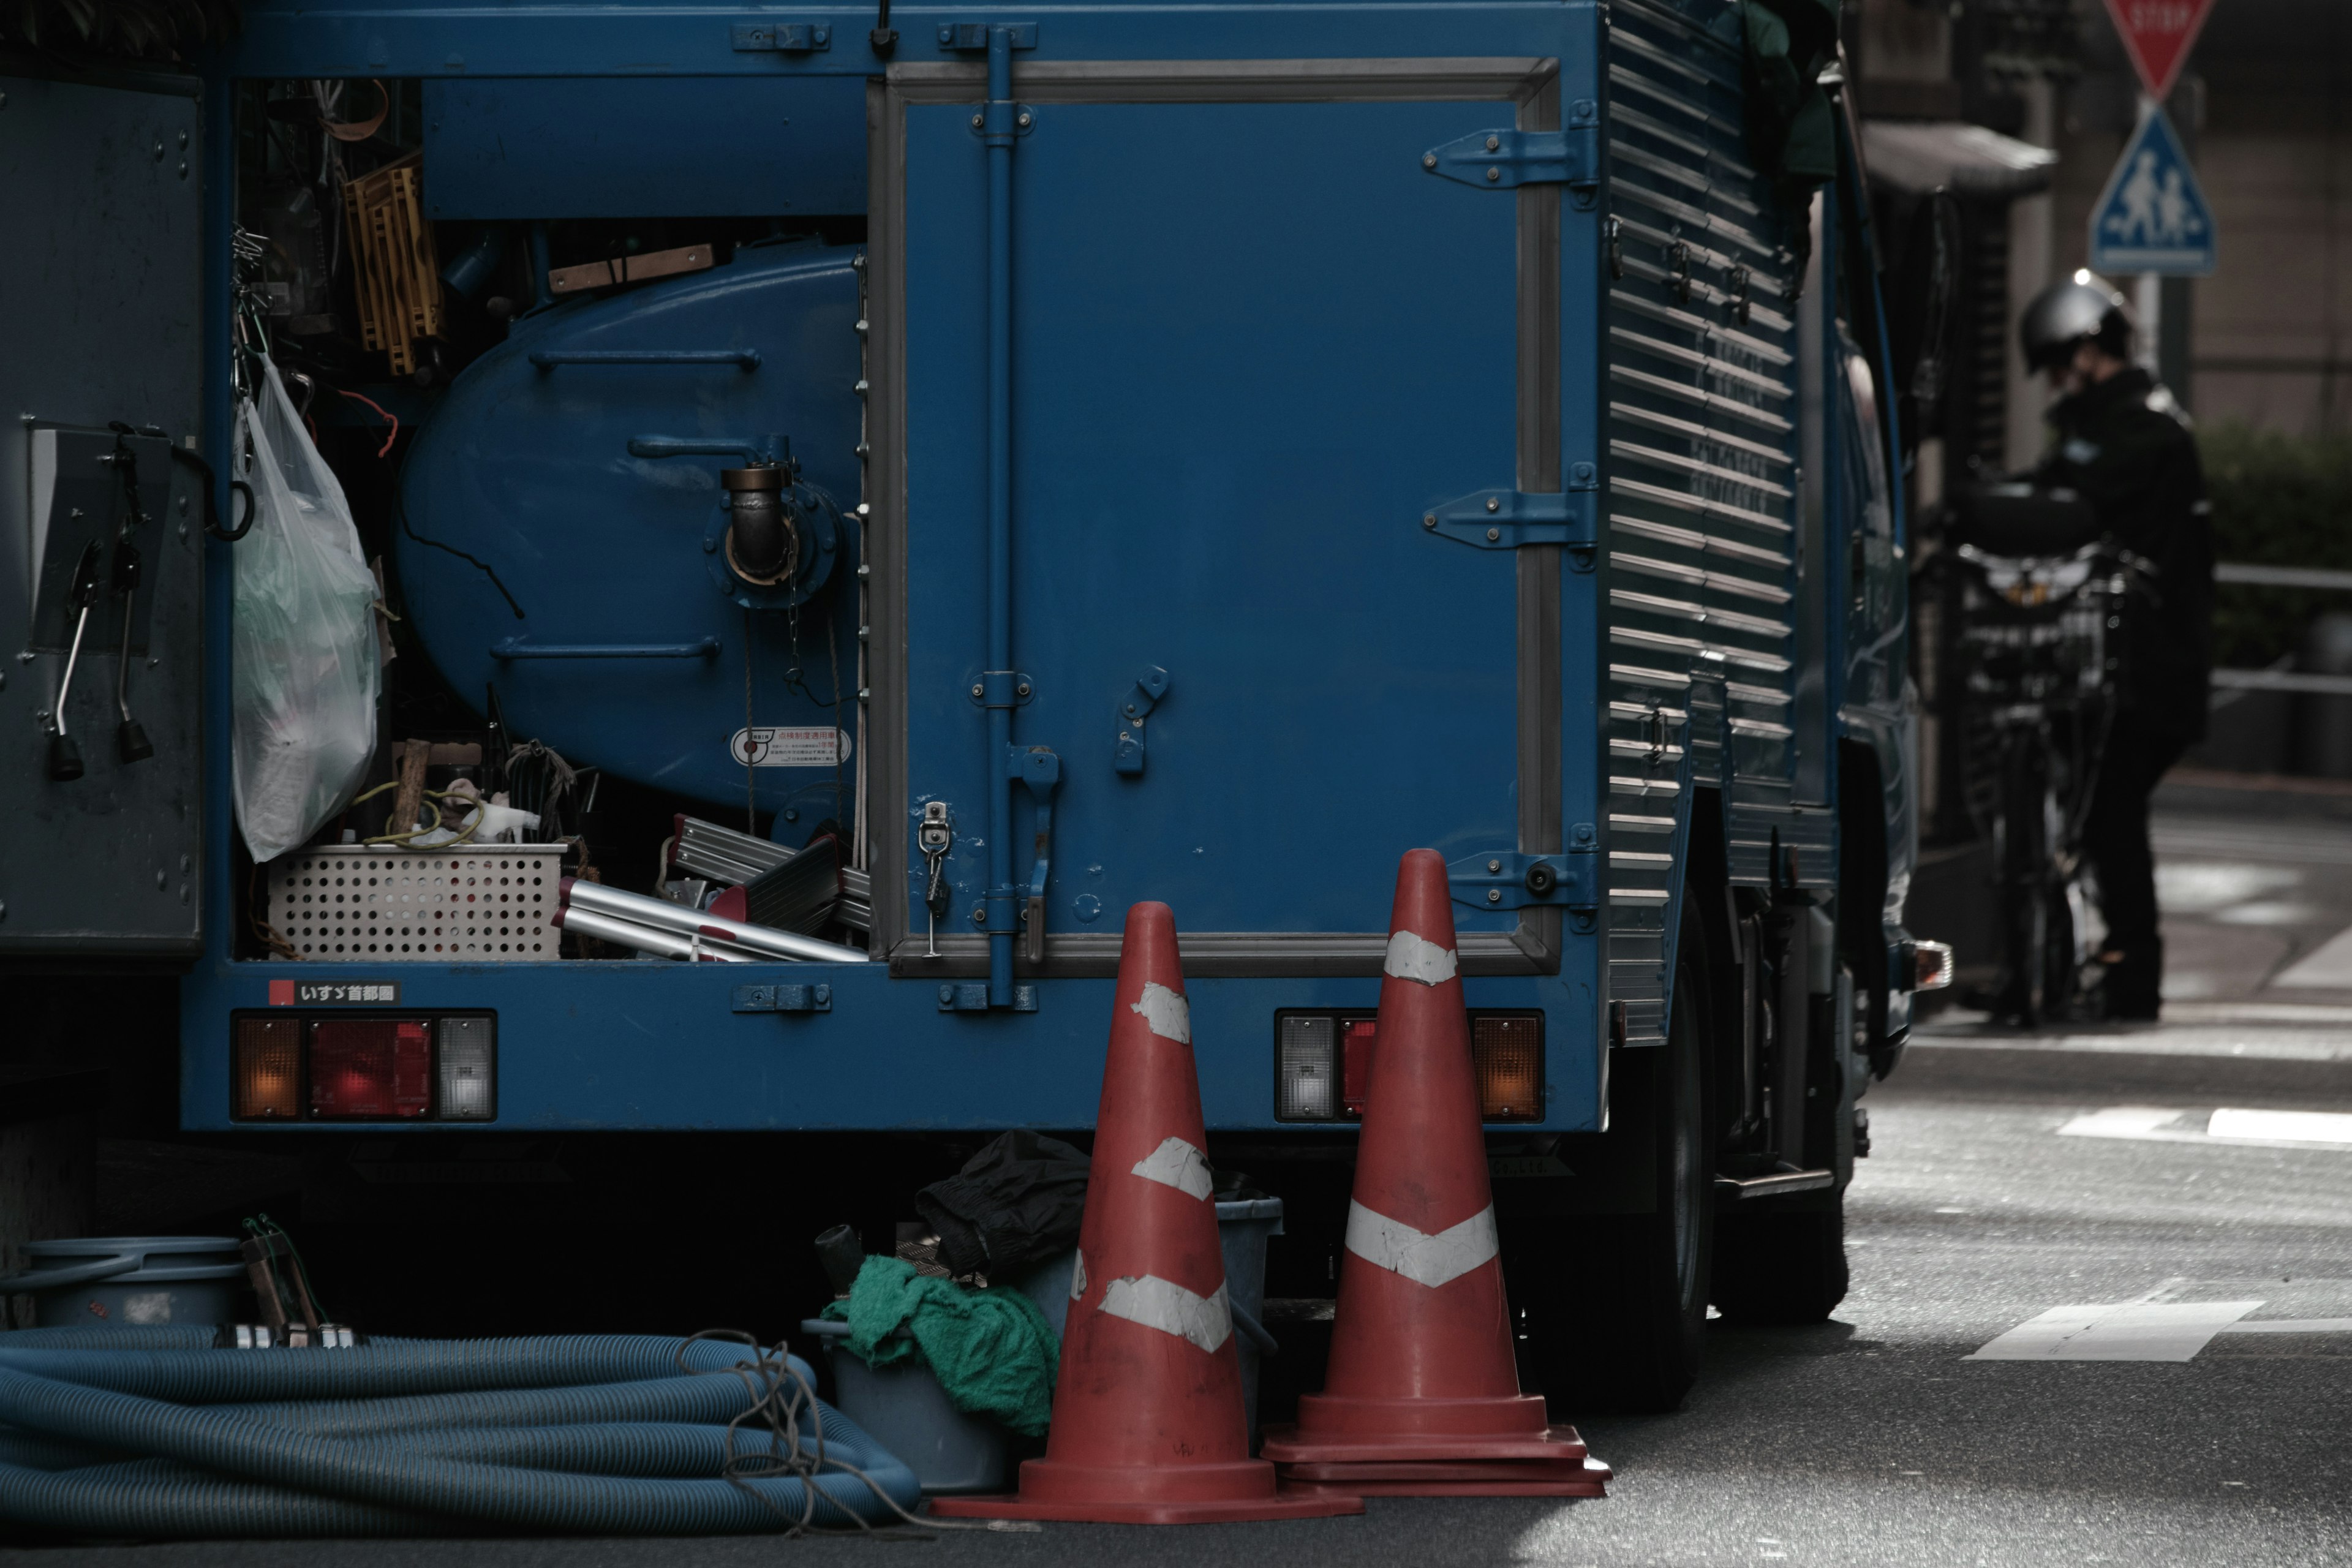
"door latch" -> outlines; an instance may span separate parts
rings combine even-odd
[[[933,801],[925,804],[924,815],[918,830],[918,847],[926,864],[927,957],[937,957],[937,922],[947,911],[952,895],[944,875],[944,860],[953,844],[952,822],[946,802]]]
[[[1046,930],[1045,894],[1050,868],[1053,795],[1061,777],[1061,758],[1048,747],[1015,748],[1006,759],[1010,776],[1025,786],[1032,796],[1035,810],[1032,868],[1023,919],[1023,958],[1033,965],[1044,962]]]
[[[1115,773],[1125,775],[1139,775],[1145,771],[1145,721],[1169,688],[1169,673],[1163,667],[1152,666],[1146,668],[1121,704],[1114,760]]]

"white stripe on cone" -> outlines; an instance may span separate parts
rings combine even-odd
[[[1132,1167],[1132,1173],[1178,1190],[1195,1199],[1209,1199],[1213,1190],[1213,1181],[1203,1152],[1181,1138],[1170,1136],[1150,1155]]]
[[[1130,1010],[1143,1017],[1151,1032],[1163,1037],[1190,1046],[1189,1002],[1182,994],[1155,983],[1146,981],[1139,1000],[1130,1005]]]
[[[1432,1235],[1380,1214],[1351,1199],[1346,1238],[1346,1248],[1370,1263],[1433,1289],[1473,1271],[1498,1256],[1498,1237],[1492,1205],[1444,1231]]]
[[[1191,1342],[1204,1352],[1214,1352],[1233,1332],[1226,1285],[1222,1281],[1214,1293],[1205,1298],[1169,1279],[1148,1276],[1116,1279],[1109,1284],[1100,1306],[1101,1311]]]
[[[1400,931],[1391,935],[1383,965],[1385,973],[1433,987],[1454,978],[1458,971],[1456,951],[1428,942],[1412,931]]]
[[[1075,1258],[1070,1292],[1070,1299],[1074,1303],[1082,1299],[1087,1288],[1087,1280],[1083,1249],[1075,1249]]]

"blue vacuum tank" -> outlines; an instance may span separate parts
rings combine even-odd
[[[855,249],[803,243],[738,249],[731,262],[695,274],[539,310],[458,377],[404,463],[394,559],[415,634],[451,688],[478,706],[494,684],[512,734],[541,740],[573,762],[699,800],[741,803],[749,772],[763,811],[814,795],[824,813],[846,760],[855,706],[860,345]]]

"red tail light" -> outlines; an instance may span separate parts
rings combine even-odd
[[[429,1108],[431,1092],[431,1047],[429,1024],[421,1020],[330,1019],[314,1023],[310,1052],[311,1114],[318,1117],[386,1120],[423,1117]]]
[[[1345,1018],[1340,1023],[1342,1047],[1342,1099],[1344,1113],[1350,1118],[1361,1118],[1369,1095],[1370,1081],[1377,1035],[1377,1019],[1369,1017]]]

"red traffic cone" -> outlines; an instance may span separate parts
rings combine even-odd
[[[1280,1494],[1273,1464],[1249,1457],[1244,1412],[1173,919],[1165,904],[1138,903],[1128,915],[1086,1205],[1045,1458],[1024,1463],[1018,1497],[936,1499],[930,1508],[939,1516],[1134,1523],[1210,1522],[1329,1516],[1362,1512],[1360,1498],[1333,1487],[1307,1495]]]
[[[1367,1493],[1597,1495],[1600,1481],[1574,1429],[1549,1426],[1543,1400],[1518,1389],[1444,861],[1433,850],[1413,849],[1400,865],[1325,1392],[1302,1397],[1295,1428],[1269,1428],[1262,1451],[1298,1484],[1353,1487],[1360,1477]]]

